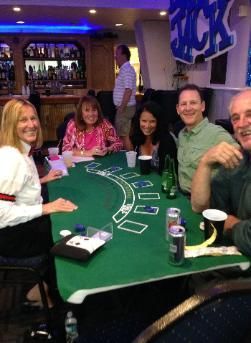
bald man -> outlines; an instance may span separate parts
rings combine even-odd
[[[207,208],[216,208],[224,211],[228,214],[224,228],[224,232],[243,253],[247,255],[251,255],[251,88],[242,91],[232,98],[229,108],[230,116],[236,138],[241,146],[239,149],[235,146],[223,142],[208,150],[201,159],[192,181],[192,191],[191,198],[193,211],[200,212]],[[219,172],[215,177],[211,179],[212,170],[216,163],[221,165]]]

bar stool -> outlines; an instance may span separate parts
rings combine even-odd
[[[45,270],[48,259],[48,256],[44,254],[45,255],[40,255],[32,257],[22,258],[10,257],[6,257],[0,256],[0,271],[3,271],[3,277],[0,281],[3,285],[12,284],[29,284],[34,283],[35,280],[38,283],[45,316],[46,323],[49,331],[51,326],[51,315],[49,309],[45,290],[42,277]],[[29,272],[33,275],[34,279],[24,280],[13,280],[9,278],[10,272],[21,272],[19,271]]]

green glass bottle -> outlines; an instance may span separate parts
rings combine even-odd
[[[165,157],[164,168],[162,172],[162,176],[161,187],[162,192],[166,193],[167,181],[167,180],[169,173],[169,167],[170,159],[169,155],[166,155]]]
[[[169,172],[166,181],[166,196],[168,199],[172,199],[176,198],[177,194],[177,179],[175,169],[175,164],[174,159],[170,159],[169,164]]]

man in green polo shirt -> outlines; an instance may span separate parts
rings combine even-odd
[[[207,118],[202,117],[205,109],[205,104],[202,93],[199,87],[193,84],[188,84],[179,90],[178,103],[176,107],[177,111],[185,125],[185,128],[180,131],[178,138],[178,168],[179,184],[182,191],[186,193],[190,193],[192,180],[193,175],[203,154],[211,147],[223,141],[233,144],[237,144],[231,135],[224,129],[220,126],[210,123]]]

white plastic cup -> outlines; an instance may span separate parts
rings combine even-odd
[[[73,159],[73,152],[71,151],[63,151],[62,154],[63,159],[65,164],[67,168],[72,167]]]
[[[132,168],[136,166],[136,160],[137,152],[133,151],[128,151],[126,152],[127,166],[130,168]]]
[[[50,157],[53,156],[55,156],[59,154],[59,148],[57,147],[50,147],[49,149],[48,147],[48,152]]]

